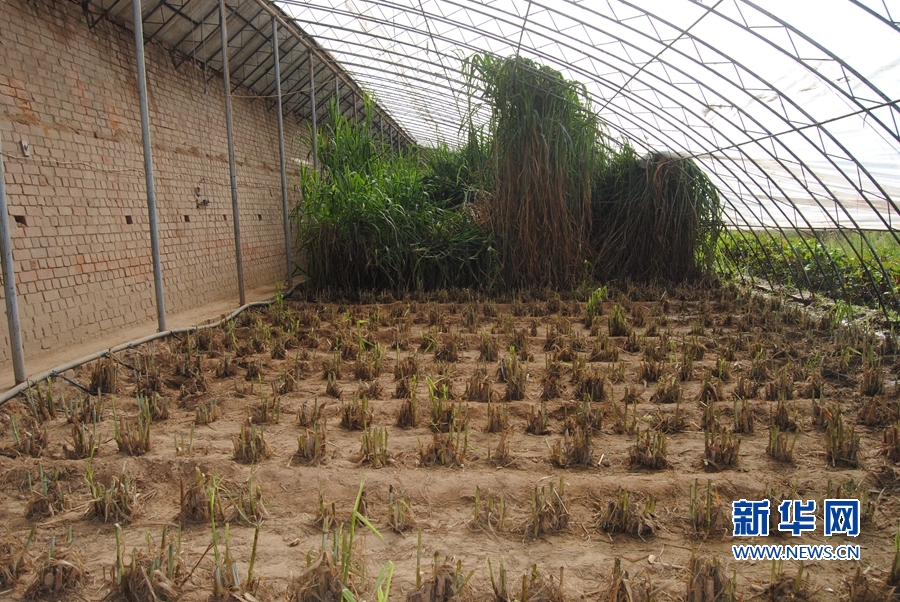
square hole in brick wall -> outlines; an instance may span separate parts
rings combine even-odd
[[[133,217],[130,215],[126,215],[125,218],[125,223],[129,225],[133,224]]]
[[[262,221],[262,216],[261,214],[257,214],[258,221]]]
[[[190,216],[188,215],[184,215],[184,222],[190,222]]]
[[[14,218],[15,223],[23,227],[27,226],[27,223],[26,216],[22,215],[15,215]]]
[[[224,215],[221,216],[223,217],[223,221],[227,221],[227,215],[222,214]]]

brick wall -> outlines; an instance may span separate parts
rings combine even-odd
[[[15,268],[26,357],[86,340],[112,329],[156,319],[132,31],[105,20],[90,30],[79,4],[65,0],[0,0],[0,123]],[[170,54],[155,42],[145,46],[163,277],[167,310],[170,314],[237,294],[222,80],[217,76],[206,81],[200,67],[188,61],[175,70]],[[239,89],[233,101],[234,126],[245,284],[247,290],[284,279],[283,233],[276,116],[261,100],[239,97],[250,92]],[[288,157],[306,156],[300,132],[306,127],[291,116],[285,120]],[[0,319],[0,363],[10,359],[6,319]],[[31,144],[31,157],[24,157],[18,145],[21,139]],[[201,198],[211,200],[207,207],[197,208],[197,188]]]

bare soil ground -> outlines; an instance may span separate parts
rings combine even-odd
[[[56,587],[63,598],[97,600],[110,594],[116,559],[116,525],[120,523],[126,564],[135,548],[157,554],[165,528],[171,542],[180,527],[182,572],[169,584],[186,600],[207,600],[213,593],[213,532],[208,520],[192,522],[182,515],[183,491],[196,481],[198,469],[218,482],[218,552],[224,558],[227,521],[229,555],[246,581],[256,528],[233,508],[252,478],[262,493],[253,586],[230,594],[234,600],[302,598],[297,588],[340,526],[346,532],[359,485],[365,481],[365,514],[383,538],[358,525],[353,583],[364,593],[387,560],[396,564],[390,599],[448,600],[435,583],[416,591],[417,554],[424,583],[438,570],[453,590],[472,572],[458,599],[506,599],[492,591],[488,560],[497,581],[501,560],[508,576],[508,599],[519,598],[525,574],[534,600],[654,599],[713,600],[726,586],[709,578],[704,592],[689,592],[692,557],[718,561],[712,572],[743,599],[886,599],[898,520],[898,453],[883,455],[883,432],[899,420],[894,347],[868,332],[811,318],[804,309],[729,288],[669,290],[634,287],[615,293],[586,321],[587,304],[550,293],[525,294],[501,301],[475,300],[467,291],[396,300],[373,296],[357,304],[289,299],[266,310],[245,312],[232,325],[143,346],[105,365],[83,367],[66,375],[87,389],[115,385],[115,393],[102,395],[92,469],[95,486],[129,478],[138,493],[133,516],[98,517],[87,477],[90,459],[78,459],[67,409],[97,398],[62,380],[52,382],[53,414],[47,407],[47,386],[2,408],[0,479],[0,596],[49,598]],[[732,537],[731,500],[772,498],[797,498],[821,500],[827,497],[860,497],[867,512],[859,538],[823,537],[821,515],[815,532],[750,540]],[[800,564],[733,560],[733,543],[859,543],[861,562],[811,561]],[[137,428],[139,394],[156,401],[146,454],[130,456],[115,439]],[[236,439],[250,423],[257,423],[269,452],[252,464],[235,461]],[[779,423],[792,460],[777,460],[767,452],[772,421]],[[325,452],[310,459],[298,454],[298,436],[314,457],[317,402]],[[413,397],[418,405],[418,424],[401,429],[397,417]],[[51,544],[75,569],[46,566]],[[144,574],[162,600],[166,579],[151,568]],[[365,422],[370,441],[387,434],[386,448],[374,444],[363,454],[364,431],[353,422]],[[839,420],[845,430],[834,453],[828,445]],[[665,449],[635,449],[648,436],[658,445],[664,432]],[[206,488],[185,511],[203,513]],[[16,553],[35,529],[26,554]],[[725,437],[724,450],[707,450]],[[498,424],[488,433],[489,411]],[[616,563],[626,572],[613,580]]]

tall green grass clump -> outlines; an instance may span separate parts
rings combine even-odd
[[[605,280],[619,279],[681,281],[711,273],[716,256],[717,242],[722,229],[721,201],[713,184],[693,161],[657,153],[639,157],[630,145],[626,144],[608,153],[605,164],[597,172],[593,187],[593,215],[595,227],[591,243],[595,253],[594,265],[598,272],[597,276]]]
[[[493,171],[491,165],[491,144],[484,129],[469,125],[467,143],[458,149],[451,149],[444,143],[435,148],[425,150],[425,167],[423,179],[423,185],[430,199],[436,204],[444,208],[457,207],[469,203],[476,203],[487,200],[493,185]]]
[[[464,208],[446,208],[430,196],[425,180],[427,164],[418,154],[396,154],[374,137],[372,124],[373,104],[367,99],[362,123],[354,123],[342,116],[332,103],[330,123],[318,132],[320,172],[306,168],[301,171],[300,184],[302,199],[295,212],[302,268],[311,287],[347,290],[380,289],[403,290],[477,286],[493,280],[495,262],[490,233],[478,225]]]
[[[631,147],[607,134],[592,107],[585,86],[527,58],[474,54],[463,62],[471,100],[465,142],[459,147],[417,148],[398,154],[374,136],[372,100],[366,99],[362,123],[351,122],[332,105],[330,118],[318,133],[320,170],[302,169],[299,187],[303,197],[294,214],[302,269],[312,289],[405,291],[454,287],[510,289],[544,287],[567,289],[584,280],[587,265],[598,279],[683,281],[711,273],[721,226],[721,202],[714,186],[693,161],[658,153],[639,158]],[[491,114],[487,125],[476,125],[471,117],[482,108]]]
[[[471,97],[479,94],[491,111],[488,133],[492,144],[493,186],[489,208],[490,224],[496,237],[505,285],[511,287],[529,287],[538,286],[571,287],[578,279],[587,251],[592,222],[591,205],[591,182],[596,163],[595,153],[599,119],[592,110],[584,84],[564,78],[559,72],[528,59],[516,56],[502,58],[487,54],[475,54],[465,60],[465,69]]]

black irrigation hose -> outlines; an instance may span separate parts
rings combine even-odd
[[[113,354],[109,356],[115,361],[125,367],[133,371],[138,372],[139,370],[133,366],[121,360]]]
[[[201,330],[217,327],[226,323],[242,312],[248,309],[270,305],[276,299],[272,298],[264,301],[247,303],[219,321],[208,324],[158,332],[111,348],[88,355],[61,365],[27,379],[0,395],[0,407],[40,382],[55,377],[60,377],[69,382],[75,383],[63,375],[63,373],[89,362],[105,357],[109,357],[118,352],[135,348],[140,345],[168,336],[176,336],[181,333],[191,333]],[[291,295],[302,283],[298,283],[283,293],[283,298]],[[83,388],[80,384],[76,386]]]
[[[88,388],[82,385],[73,379],[68,377],[63,374],[56,374],[55,376],[62,379],[81,390],[85,393],[89,395],[93,395],[96,393]]]

